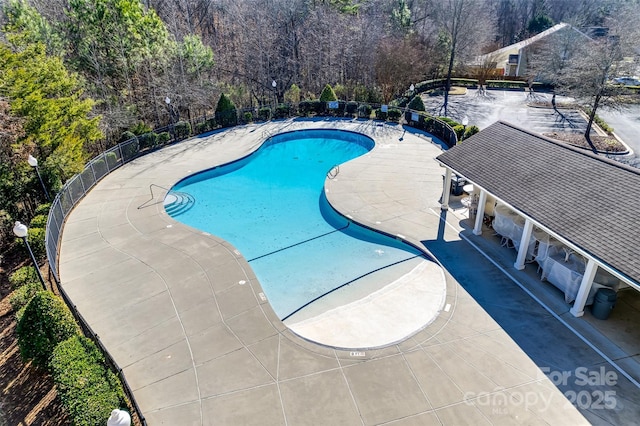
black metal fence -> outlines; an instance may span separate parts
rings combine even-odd
[[[119,376],[127,394],[142,424],[147,424],[139,409],[120,367],[116,363],[60,285],[58,266],[60,241],[66,218],[77,204],[100,180],[118,168],[141,155],[195,134],[199,134],[225,127],[255,121],[306,116],[322,116],[370,119],[373,113],[377,119],[399,122],[404,114],[407,124],[433,134],[451,147],[457,143],[456,133],[448,124],[423,112],[365,103],[339,101],[333,102],[307,101],[296,104],[283,104],[242,109],[212,116],[201,117],[191,122],[182,121],[127,140],[103,152],[87,163],[83,171],[75,175],[65,183],[52,202],[47,221],[45,243],[48,262],[59,292],[87,335],[92,338],[101,349],[108,363]]]

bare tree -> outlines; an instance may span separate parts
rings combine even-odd
[[[447,117],[448,98],[451,85],[451,77],[456,63],[462,63],[470,57],[479,54],[482,47],[490,42],[493,36],[493,23],[487,7],[483,2],[476,0],[441,0],[433,3],[434,19],[445,38],[447,53],[446,78],[444,94],[444,100],[441,110],[443,115]]]
[[[595,147],[591,141],[591,131],[599,107],[606,106],[617,108],[626,101],[622,95],[625,91],[624,87],[615,84],[615,78],[630,74],[638,58],[637,46],[640,41],[640,13],[634,8],[619,7],[607,22],[608,26],[608,33],[589,42],[580,43],[576,52],[570,57],[569,66],[557,78],[558,86],[583,104],[589,115],[584,137],[595,151]]]

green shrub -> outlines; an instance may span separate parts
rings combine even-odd
[[[472,125],[471,126],[467,126],[465,131],[464,134],[463,139],[466,139],[475,134],[479,132],[481,130],[477,127],[479,126]]]
[[[42,260],[46,257],[45,242],[46,230],[43,228],[28,228],[28,241],[33,253],[37,260]]]
[[[31,220],[29,224],[29,228],[46,228],[47,220],[48,216],[43,214],[39,214],[39,215],[34,216]]]
[[[462,140],[465,130],[465,126],[459,124],[452,127],[459,141]]]
[[[202,123],[197,123],[195,126],[195,133],[198,134],[206,133],[209,130],[206,122],[200,122]]]
[[[156,146],[158,138],[156,133],[151,132],[140,135],[138,138],[139,143],[141,149],[148,149],[153,148]]]
[[[97,181],[98,180],[108,174],[108,170],[106,164],[102,158],[99,158],[93,161],[92,160],[91,166],[93,170],[93,171]]]
[[[157,144],[159,145],[163,145],[167,143],[171,140],[171,136],[169,132],[162,132],[158,134],[157,135]]]
[[[237,124],[237,114],[236,107],[230,99],[223,93],[222,93],[218,101],[215,112],[216,121],[223,127],[227,127],[232,126]]]
[[[298,106],[300,116],[307,116],[311,114],[312,112],[312,101],[301,101]]]
[[[118,160],[117,155],[115,152],[111,151],[111,152],[106,153],[106,159],[109,170],[113,170],[118,164]]]
[[[375,111],[375,115],[376,119],[383,120],[387,121],[386,120],[388,117],[388,112],[384,112],[380,109],[376,109]]]
[[[31,299],[26,306],[24,312],[17,325],[16,332],[21,354],[24,359],[32,359],[35,365],[46,368],[56,345],[80,332],[72,314],[62,300],[48,291],[38,291]]]
[[[498,80],[497,80],[486,80],[486,87],[489,88],[515,89],[525,90],[523,89],[527,86],[527,82],[523,81]]]
[[[284,93],[284,98],[285,102],[295,103],[299,103],[301,98],[301,91],[299,87],[295,84],[292,84],[290,88]]]
[[[353,116],[357,114],[358,107],[358,103],[354,101],[349,101],[351,102],[347,102],[346,105],[345,109],[346,113]]]
[[[478,79],[453,78],[452,78],[451,81],[451,85],[453,86],[464,87],[473,88],[477,87],[478,83]]]
[[[124,392],[121,384],[113,372],[105,367],[103,355],[92,341],[80,335],[75,335],[57,345],[51,357],[50,368],[61,401],[69,413],[72,425],[83,426],[92,426],[106,424],[106,420],[113,409],[126,406]]]
[[[320,101],[323,102],[327,102],[334,101],[338,100],[338,99],[332,87],[328,84],[327,84],[322,91],[321,95],[320,96]]]
[[[125,162],[130,160],[134,158],[138,155],[140,146],[138,139],[132,139],[125,143],[121,144],[121,151]]]
[[[456,126],[461,125],[461,123],[459,123],[456,121],[448,117],[442,116],[441,116],[437,118],[439,119],[439,120],[444,122],[451,126],[452,128]]]
[[[11,305],[13,310],[16,314],[20,313],[20,317],[18,319],[22,316],[23,312],[21,309],[26,306],[33,297],[37,292],[42,290],[42,285],[38,282],[32,282],[21,286],[15,290],[14,290],[9,299]]]
[[[415,111],[426,111],[426,109],[424,104],[420,95],[415,95],[411,100],[408,105],[408,108]]]
[[[120,138],[119,142],[124,142],[131,139],[135,138],[136,136],[137,135],[130,131],[127,131],[123,132]]]
[[[280,119],[289,117],[291,109],[290,105],[286,104],[278,104],[275,110],[274,117],[276,119]]]
[[[271,118],[271,108],[269,107],[261,107],[258,111],[258,116],[259,120],[266,121],[270,120]]]
[[[206,120],[206,121],[210,130],[213,130],[217,128],[218,126],[215,117],[213,117]]]
[[[48,216],[51,205],[51,203],[44,203],[46,204],[41,204],[36,207],[34,214],[37,215],[43,215]]]
[[[358,115],[360,118],[364,118],[368,119],[371,117],[372,111],[372,107],[368,104],[361,104],[358,108]]]
[[[253,114],[250,112],[245,112],[243,115],[243,120],[245,123],[249,123],[253,122]]]
[[[388,114],[388,119],[393,122],[398,122],[400,118],[402,115],[402,111],[396,108],[390,108],[388,111],[387,116]]]
[[[175,124],[174,129],[176,139],[183,139],[187,138],[190,134],[191,130],[190,122],[180,121]]]
[[[140,135],[151,132],[152,128],[141,121],[140,121],[129,131],[135,135]]]
[[[13,289],[17,289],[23,286],[28,285],[34,283],[39,283],[39,279],[36,271],[33,266],[23,266],[18,269],[9,276],[9,281]]]

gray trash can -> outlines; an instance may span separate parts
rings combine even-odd
[[[610,314],[615,304],[617,297],[617,293],[612,289],[606,288],[602,288],[597,291],[595,295],[594,302],[591,309],[592,315],[597,318],[602,320],[606,320]]]

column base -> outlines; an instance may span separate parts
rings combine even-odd
[[[570,310],[570,313],[575,317],[582,317],[584,314],[584,310],[576,310],[573,306]]]

